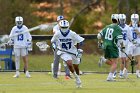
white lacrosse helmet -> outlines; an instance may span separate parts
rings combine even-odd
[[[21,16],[17,16],[15,19],[16,26],[21,27],[23,24],[23,18]]]
[[[118,14],[112,14],[111,16],[111,20],[114,19],[118,22]]]
[[[59,23],[60,28],[63,33],[69,32],[68,31],[69,23],[67,20],[61,20]]]
[[[125,24],[126,20],[126,15],[124,14],[119,14],[118,19],[119,17],[119,23],[121,24]]]
[[[139,15],[137,14],[133,14],[132,13],[131,18],[132,25],[136,25],[138,23],[139,19]]]
[[[64,16],[61,15],[57,17],[57,21],[64,20]]]

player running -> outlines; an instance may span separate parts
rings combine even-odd
[[[106,60],[107,59],[106,63],[109,65],[111,65],[110,72],[107,78],[107,81],[114,81],[113,76],[114,72],[116,71],[117,65],[117,58],[119,57],[119,53],[118,46],[119,44],[122,50],[124,48],[123,43],[123,39],[122,32],[119,26],[118,25],[118,15],[112,14],[111,18],[112,22],[113,23],[109,25],[104,28],[97,36],[97,37],[100,43],[102,39],[103,43],[105,55]]]
[[[57,51],[59,51],[57,49],[53,49],[54,51],[54,62],[52,64],[52,68],[53,76],[54,78],[58,78],[58,76],[60,73],[61,67],[61,63],[59,63],[60,57],[60,55],[57,55]],[[65,62],[63,62],[65,70],[66,76],[65,74],[65,79],[73,78],[70,76],[70,72]],[[55,26],[54,26],[53,31],[54,35],[58,30],[59,32],[60,28],[58,24]],[[62,20],[64,20],[64,16],[61,15],[57,17],[57,21],[58,23]],[[57,42],[54,43],[57,45]]]
[[[84,40],[85,39],[79,36],[79,35],[72,31],[73,30],[68,29],[69,27],[69,22],[67,20],[63,20],[59,22],[60,30],[55,33],[51,40],[51,41],[54,45],[56,41],[58,45],[57,45],[56,49],[58,49],[57,54],[57,55],[61,55],[60,56],[66,63],[69,68],[69,69],[72,73],[74,76],[76,80],[76,83],[77,87],[81,87],[81,80],[78,74],[79,73],[79,69],[78,65],[80,62],[80,58],[76,56],[80,55],[80,53],[75,46],[76,44],[81,45],[81,44]]]

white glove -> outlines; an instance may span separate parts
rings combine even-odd
[[[14,45],[14,41],[15,40],[11,39],[8,41],[8,45]]]
[[[98,42],[98,48],[103,49],[104,49],[103,42]]]
[[[77,54],[77,58],[81,58],[83,53],[83,50],[82,49],[78,49],[77,51],[78,53]]]
[[[40,26],[40,30],[43,31],[48,31],[49,25],[43,24],[41,25]]]
[[[56,48],[56,44],[54,43],[52,43],[52,47],[55,51]]]
[[[136,40],[132,40],[132,41],[133,44],[137,44],[137,41]]]
[[[125,47],[121,47],[121,52],[125,52]]]
[[[31,41],[27,41],[27,47],[28,51],[32,51],[32,42]]]

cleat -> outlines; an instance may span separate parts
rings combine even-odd
[[[75,80],[76,86],[77,88],[81,88],[82,87],[81,82],[81,80],[79,76],[77,76],[75,77],[76,81]]]
[[[116,78],[117,72],[114,72],[113,77],[114,78]]]
[[[98,66],[101,67],[103,63],[103,56],[101,56],[98,62]]]
[[[123,72],[122,74],[123,78],[127,78],[128,76],[127,69],[125,68],[124,67]]]
[[[26,71],[25,75],[26,73],[26,78],[30,78],[31,77],[28,71]]]
[[[56,79],[58,79],[57,74],[53,74],[53,78]]]
[[[69,76],[65,76],[66,81],[67,80],[71,78]]]
[[[107,81],[117,81],[112,77],[107,77]]]
[[[17,78],[18,78],[20,74],[19,71],[16,71],[16,74],[12,77]]]
[[[136,74],[137,78],[140,78],[140,74]]]
[[[73,79],[73,77],[69,75],[67,75],[66,74],[65,79]]]

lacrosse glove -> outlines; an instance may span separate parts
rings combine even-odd
[[[77,58],[81,58],[83,53],[83,50],[82,49],[78,49],[77,51],[78,53],[77,54]]]

